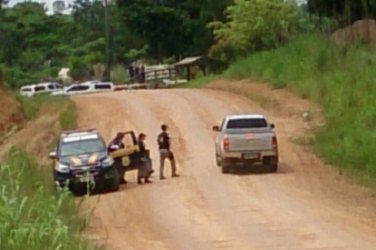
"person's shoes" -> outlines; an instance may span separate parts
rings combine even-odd
[[[172,177],[179,177],[181,175],[177,174],[173,174]]]
[[[152,183],[152,181],[150,181],[150,180],[146,178],[145,181],[145,183]]]
[[[138,177],[137,183],[139,184],[143,184],[140,177],[139,179]]]
[[[160,180],[162,180],[166,179],[163,175],[162,177],[161,175]]]

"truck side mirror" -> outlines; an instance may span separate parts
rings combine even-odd
[[[213,126],[212,129],[214,131],[218,132],[219,130],[219,126],[215,125],[217,126]]]
[[[57,155],[55,151],[54,152],[50,152],[49,154],[49,158],[52,159],[56,159]]]
[[[271,123],[270,126],[273,130],[275,128],[275,124]]]

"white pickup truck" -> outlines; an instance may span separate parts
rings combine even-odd
[[[213,126],[213,130],[218,132],[215,141],[216,162],[218,166],[222,167],[222,173],[229,173],[236,165],[245,166],[257,163],[261,163],[265,166],[269,166],[271,172],[276,172],[278,167],[279,158],[278,153],[278,147],[277,138],[274,129],[274,124],[270,123],[265,116],[258,114],[247,114],[243,115],[230,115],[225,117],[222,122],[221,126]]]

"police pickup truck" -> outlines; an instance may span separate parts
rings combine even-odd
[[[236,166],[247,166],[256,163],[262,163],[263,166],[270,167],[270,172],[276,172],[278,167],[279,160],[277,138],[274,129],[274,124],[270,123],[269,122],[266,117],[260,114],[246,114],[242,115],[228,115],[223,120],[221,126],[213,126],[213,130],[218,133],[215,140],[215,153],[217,165],[222,167],[222,173],[229,173]]]
[[[85,193],[94,189],[105,189],[109,191],[116,191],[119,189],[120,181],[119,173],[115,167],[113,158],[108,152],[106,146],[102,137],[97,130],[93,129],[83,130],[64,131],[60,136],[57,142],[56,150],[50,153],[49,156],[53,161],[53,175],[56,186],[59,190],[67,186],[74,193],[80,194]]]

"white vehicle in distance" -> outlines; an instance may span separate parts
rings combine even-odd
[[[69,86],[68,86],[62,90],[57,92],[54,92],[50,95],[73,95],[98,92],[114,91],[114,84],[111,82],[91,81],[81,83],[77,84],[73,84]]]
[[[37,94],[48,93],[54,92],[63,89],[63,87],[61,84],[54,82],[44,82],[46,83],[42,83],[31,85],[26,85],[21,87],[20,90],[20,94],[23,96],[33,96]]]

